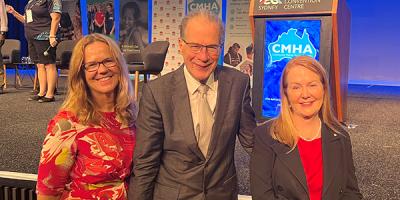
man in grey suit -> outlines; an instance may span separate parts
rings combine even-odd
[[[137,137],[134,155],[134,165],[129,190],[129,200],[234,200],[238,198],[237,185],[237,179],[234,161],[235,142],[237,137],[246,151],[250,153],[253,146],[253,130],[256,125],[249,92],[249,77],[234,69],[217,66],[223,40],[224,30],[221,20],[217,17],[205,11],[200,11],[185,17],[182,21],[181,25],[179,45],[185,64],[175,71],[161,77],[144,85],[141,98],[137,123]]]

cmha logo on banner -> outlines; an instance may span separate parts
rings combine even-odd
[[[298,29],[291,28],[286,32],[282,33],[275,42],[273,42],[268,45],[268,49],[270,53],[271,61],[274,62],[282,60],[286,58],[290,59],[294,57],[302,55],[306,55],[311,57],[316,58],[317,54],[317,50],[314,46],[310,40],[310,36],[306,28],[300,37],[297,33]]]
[[[199,10],[207,10],[217,15],[220,13],[221,8],[219,2],[218,2],[215,0],[191,0],[193,1],[188,1],[188,11],[191,12]]]
[[[266,5],[273,5],[282,4],[282,1],[280,0],[259,0],[260,3]]]

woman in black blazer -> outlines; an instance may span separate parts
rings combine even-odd
[[[255,142],[252,154],[250,171],[251,169],[251,191],[253,200],[293,199],[306,200],[353,200],[362,199],[356,178],[352,155],[350,137],[331,112],[329,92],[329,82],[325,71],[319,62],[309,56],[298,56],[289,61],[283,72],[281,82],[281,111],[278,117],[255,129]]]

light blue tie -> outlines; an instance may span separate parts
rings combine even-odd
[[[198,113],[199,127],[198,132],[196,136],[197,136],[198,145],[201,151],[205,158],[207,155],[208,147],[210,142],[214,120],[210,107],[207,100],[207,92],[209,88],[206,84],[201,84],[197,90],[198,92],[199,98]]]

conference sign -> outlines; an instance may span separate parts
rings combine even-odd
[[[319,58],[320,38],[321,20],[273,20],[271,21],[266,21],[266,25],[264,45],[264,78],[263,91],[262,114],[265,117],[276,117],[280,111],[280,80],[282,72],[288,61],[294,57],[304,55],[312,57],[318,60]]]
[[[194,11],[201,10],[208,10],[216,15],[219,15],[221,11],[221,7],[220,0],[219,1],[215,0],[189,0],[187,5],[188,7],[188,11],[189,13]]]

